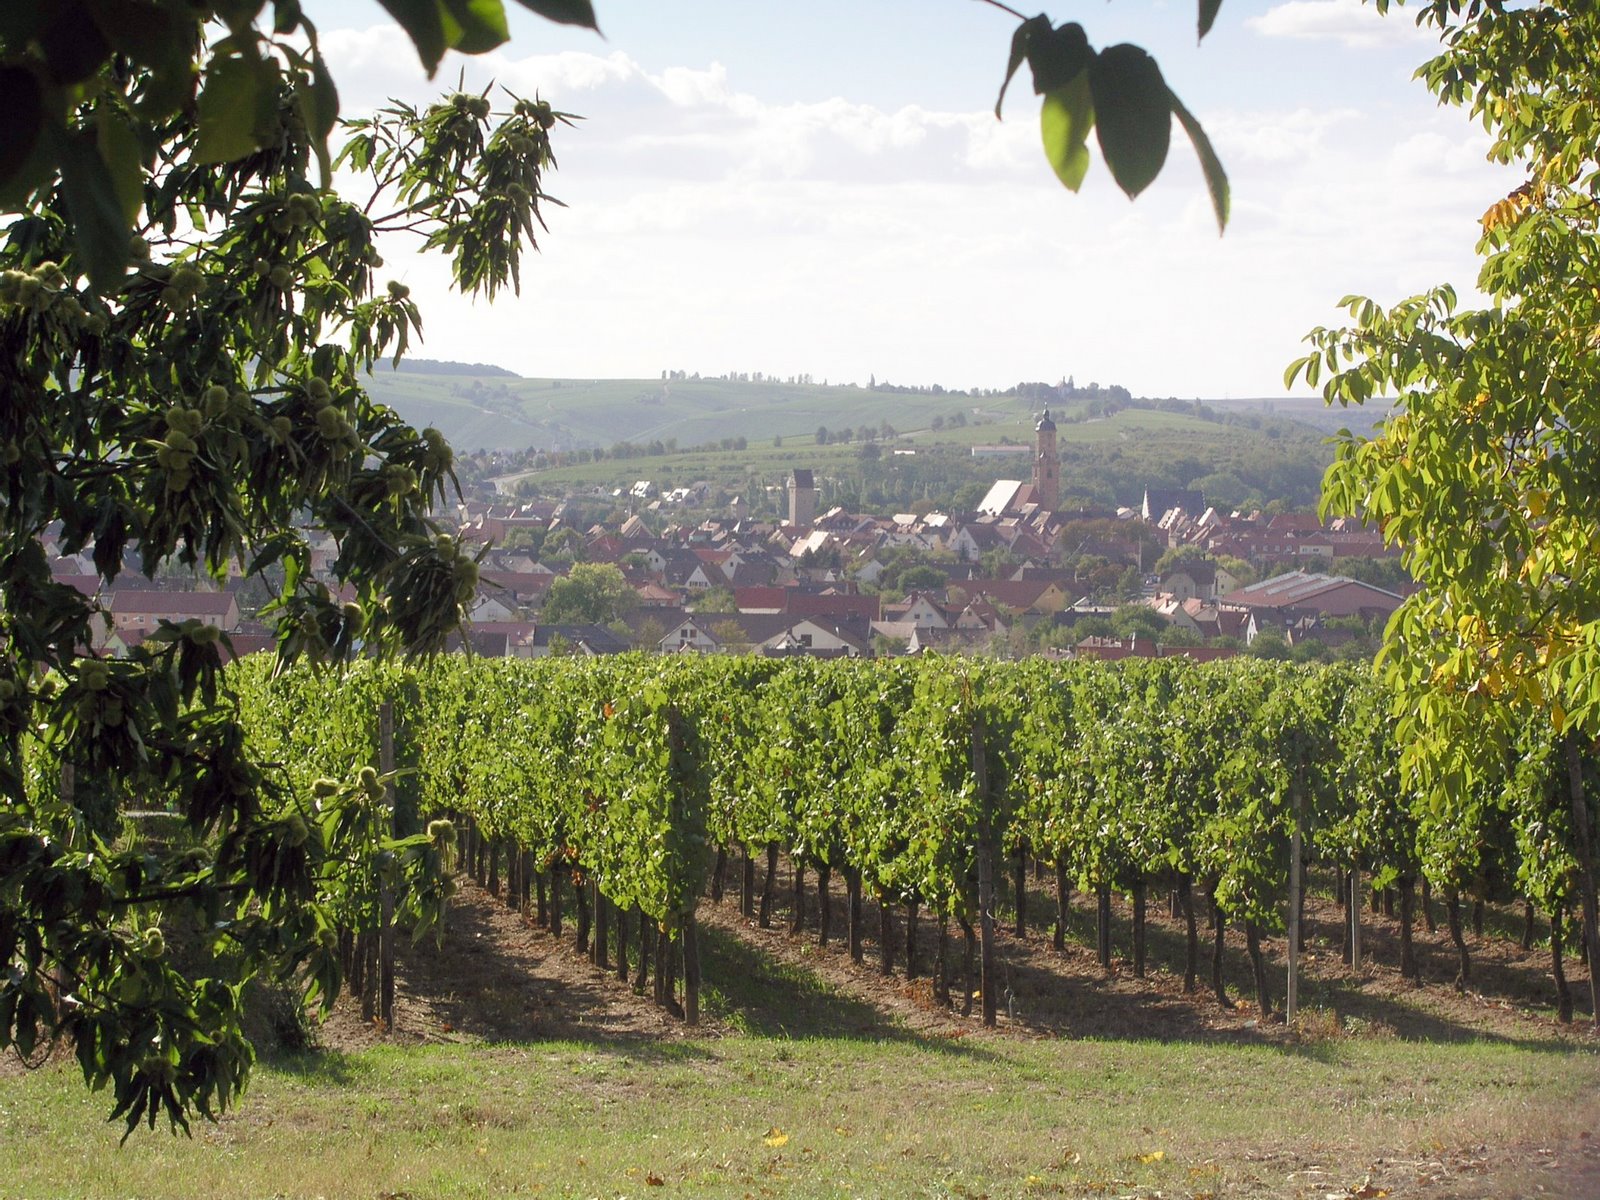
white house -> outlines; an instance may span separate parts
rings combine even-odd
[[[661,653],[713,653],[721,648],[720,642],[710,631],[713,616],[687,618],[667,632],[659,641],[658,648]]]
[[[477,592],[469,612],[470,619],[476,623],[494,623],[515,622],[519,615],[509,596],[497,589],[498,595],[490,593],[481,587]]]
[[[802,649],[816,653],[842,653],[849,657],[861,657],[870,653],[870,644],[866,635],[838,622],[808,617],[795,622],[781,633],[763,643],[764,648],[792,651]]]
[[[904,614],[898,619],[908,621],[918,628],[947,628],[949,624],[945,611],[936,603],[921,593],[914,592],[908,599]]]

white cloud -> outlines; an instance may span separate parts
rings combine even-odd
[[[1480,174],[1484,171],[1489,139],[1479,127],[1470,127],[1463,133],[1458,128],[1453,135],[1436,128],[1419,130],[1395,144],[1389,152],[1389,157],[1397,164],[1417,175],[1435,176],[1445,174],[1458,176]]]
[[[1226,163],[1288,164],[1304,162],[1321,152],[1331,138],[1341,130],[1359,126],[1363,121],[1363,113],[1351,108],[1323,110],[1301,108],[1288,111],[1221,112],[1207,118],[1206,130]]]
[[[969,112],[868,104],[849,92],[773,100],[763,80],[742,78],[737,63],[646,65],[625,50],[447,61],[434,84],[418,82],[414,54],[397,29],[324,34],[348,108],[376,106],[388,94],[423,103],[466,66],[469,88],[494,79],[587,117],[556,137],[561,168],[545,185],[571,207],[549,209],[541,253],[524,264],[524,296],[476,306],[444,295],[445,272],[399,246],[384,248],[392,273],[410,283],[425,309],[429,356],[496,362],[528,375],[653,376],[662,369],[747,370],[970,387],[1073,374],[1157,395],[1271,395],[1306,329],[1339,319],[1332,303],[1348,291],[1391,301],[1448,278],[1468,292],[1477,214],[1511,185],[1483,162],[1483,133],[1389,69],[1365,79],[1358,108],[1347,87],[1298,89],[1291,106],[1238,90],[1233,111],[1212,106],[1203,117],[1233,182],[1234,221],[1219,239],[1194,155],[1179,132],[1161,179],[1131,204],[1096,163],[1079,196],[1061,189],[1043,160],[1033,106],[1019,102],[1003,124],[977,102]],[[1406,36],[1404,15],[1384,21],[1352,4],[1285,4],[1263,16],[1263,34],[1349,38],[1350,20]],[[1360,72],[1374,54],[1322,45],[1283,50]]]
[[[1366,0],[1289,0],[1245,21],[1247,26],[1266,37],[1334,41],[1351,48],[1408,45],[1434,40],[1434,34],[1417,27],[1410,12],[1399,8],[1382,17]]]
[[[1002,125],[987,114],[940,112],[910,105],[891,112],[836,96],[799,103],[773,104],[735,87],[721,63],[702,68],[674,66],[653,73],[621,50],[604,56],[578,52],[514,57],[503,51],[470,59],[448,58],[432,83],[419,79],[407,38],[396,26],[388,25],[362,30],[333,30],[323,36],[325,49],[336,64],[346,113],[368,113],[391,97],[422,104],[456,84],[458,71],[465,69],[464,86],[479,91],[492,80],[521,95],[537,94],[586,118],[576,129],[558,135],[557,152],[565,168],[595,177],[919,179],[946,180],[953,172],[971,177],[1028,166],[1037,132],[1027,116]]]
[[[700,105],[713,105],[726,106],[734,98],[728,85],[727,72],[721,64],[713,64],[708,70],[697,70],[678,67],[665,70],[655,82],[665,97],[673,104],[685,107]]]

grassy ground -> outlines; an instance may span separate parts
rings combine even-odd
[[[1280,1047],[968,1038],[938,1044],[904,1036],[863,1039],[734,1036],[698,1041],[380,1048],[266,1066],[239,1110],[190,1140],[140,1132],[119,1149],[116,1130],[100,1122],[105,1107],[64,1067],[6,1080],[0,1094],[0,1196],[351,1196],[380,1197],[579,1196],[1021,1196],[1039,1194],[1223,1197],[1370,1195],[1581,1195],[1583,1161],[1545,1148],[1580,1145],[1596,1115],[1594,1058],[1558,1048],[1343,1041]]]
[[[739,920],[735,901],[702,905],[705,1030],[694,1034],[573,952],[570,932],[556,940],[469,883],[458,898],[444,945],[407,948],[395,1045],[382,1043],[349,1003],[323,1031],[331,1051],[263,1062],[245,1099],[216,1126],[197,1124],[193,1139],[142,1130],[121,1145],[104,1096],[87,1094],[69,1061],[30,1071],[0,1063],[0,1197],[358,1197],[380,1200],[486,1197],[1126,1197],[1210,1200],[1539,1197],[1591,1200],[1600,1193],[1600,1045],[1581,1028],[1563,1030],[1537,1009],[1540,962],[1517,952],[1507,915],[1496,911],[1474,949],[1479,991],[1460,996],[1442,980],[1452,963],[1439,935],[1418,935],[1429,986],[1404,989],[1393,978],[1391,921],[1369,918],[1371,965],[1358,977],[1328,952],[1329,905],[1312,905],[1312,968],[1300,1035],[1180,991],[1175,923],[1153,913],[1150,978],[1102,974],[1080,945],[1058,955],[1038,928],[1000,945],[1021,1008],[993,1032],[929,1002],[927,981],[852,965],[840,945],[770,929]],[[1230,945],[1230,987],[1243,987],[1245,963]]]

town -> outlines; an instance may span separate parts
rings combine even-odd
[[[470,624],[453,646],[484,656],[537,657],[554,654],[748,653],[766,656],[867,657],[933,652],[983,655],[1116,658],[1179,655],[1205,660],[1243,653],[1298,659],[1368,657],[1409,587],[1398,555],[1378,531],[1347,519],[1320,520],[1310,512],[1219,511],[1198,491],[1148,487],[1138,508],[1064,508],[1055,424],[1047,407],[1036,422],[1029,480],[997,480],[972,512],[863,513],[835,507],[819,513],[820,482],[812,470],[797,464],[785,480],[780,519],[752,519],[746,502],[698,483],[662,493],[649,479],[617,491],[613,520],[579,525],[573,499],[462,499],[439,520],[482,557]],[[221,586],[173,572],[151,580],[129,570],[105,593],[87,550],[51,560],[55,578],[99,599],[104,611],[97,653],[124,654],[165,623],[199,622],[222,631],[234,656],[272,648],[273,634],[253,616],[271,590],[236,571]],[[337,592],[330,565],[339,551],[330,536],[312,533],[311,574]]]

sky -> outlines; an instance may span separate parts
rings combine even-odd
[[[1471,298],[1479,216],[1522,177],[1486,161],[1487,135],[1463,110],[1440,108],[1412,73],[1437,47],[1404,8],[1382,17],[1358,0],[1226,0],[1213,31],[1197,46],[1194,3],[1128,0],[1047,10],[1056,21],[1080,20],[1095,47],[1133,41],[1155,55],[1170,86],[1206,128],[1232,180],[1233,218],[1220,237],[1192,149],[1176,127],[1167,166],[1146,193],[1129,202],[1097,157],[1078,195],[1060,186],[1039,149],[1038,105],[1023,67],[999,122],[992,113],[1016,19],[978,0],[595,0],[602,34],[548,24],[508,0],[513,39],[489,56],[450,56],[429,82],[404,36],[374,0],[330,0],[311,6],[348,115],[360,115],[392,97],[423,104],[464,77],[474,91],[494,82],[585,118],[554,142],[559,165],[544,187],[567,207],[547,206],[538,256],[525,260],[521,295],[476,302],[450,293],[447,265],[388,242],[385,273],[410,285],[424,312],[424,357],[496,364],[530,377],[658,377],[663,370],[809,375],[817,380],[1001,388],[1025,380],[1119,383],[1137,395],[1217,398],[1285,395],[1282,374],[1313,326],[1340,324],[1339,299],[1357,293],[1389,304],[1446,281]]]

